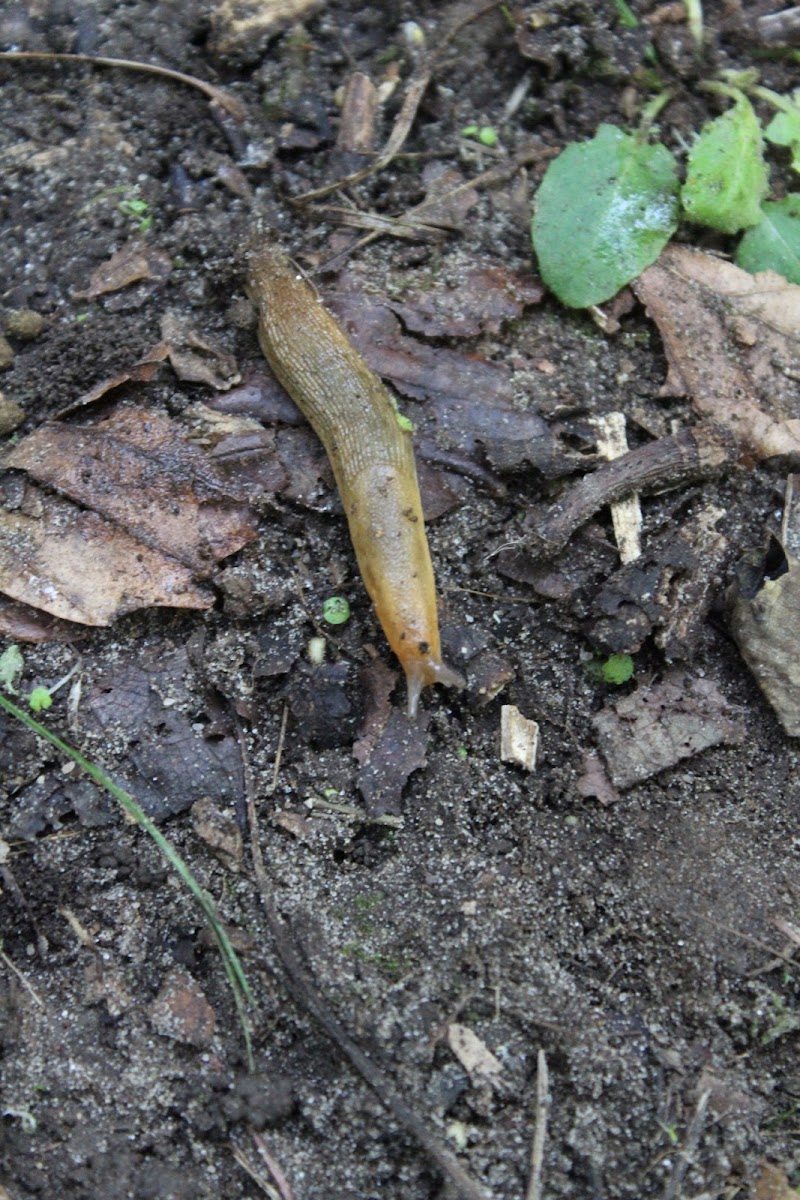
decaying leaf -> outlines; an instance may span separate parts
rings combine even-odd
[[[573,469],[546,422],[533,409],[522,411],[516,406],[511,371],[506,365],[442,346],[436,346],[402,332],[400,322],[385,300],[365,292],[362,286],[346,279],[354,290],[338,291],[330,298],[331,308],[336,312],[351,339],[373,369],[406,398],[426,400],[425,417],[434,423],[439,444],[480,458],[481,450],[497,470],[510,470],[528,461],[549,477]]]
[[[163,281],[172,272],[172,262],[168,255],[154,247],[137,241],[133,241],[126,244],[109,259],[99,265],[92,273],[87,290],[81,297],[91,301],[102,295],[119,291],[139,282],[150,281],[157,284]]]
[[[697,413],[730,429],[741,446],[760,459],[785,454],[800,459],[800,389],[796,365],[800,351],[800,287],[769,271],[753,276],[720,258],[680,245],[671,245],[632,285],[660,330],[669,364],[665,395],[689,395]]]
[[[798,1192],[791,1184],[785,1171],[779,1167],[764,1160],[760,1165],[760,1173],[756,1183],[755,1200],[797,1200]]]
[[[141,359],[125,370],[115,375],[102,380],[93,386],[56,414],[59,419],[82,407],[90,406],[109,392],[130,382],[148,382],[152,379],[161,363],[165,361],[168,355],[168,348],[164,342],[159,342],[149,350]]]
[[[218,807],[234,812],[243,787],[241,757],[237,739],[224,731],[224,722],[215,728],[209,721],[197,725],[198,713],[208,718],[216,715],[209,696],[204,698],[184,647],[169,653],[161,646],[151,652],[140,654],[136,660],[117,663],[93,679],[83,694],[82,721],[91,729],[125,747],[125,756],[113,773],[116,781],[133,794],[147,815],[157,822],[189,809],[201,798],[211,796]]]
[[[187,319],[173,312],[166,312],[161,321],[161,335],[168,348],[169,361],[178,378],[184,381],[204,383],[217,391],[226,391],[241,381],[236,361],[226,350],[196,332]]]
[[[105,420],[86,427],[55,422],[39,428],[7,453],[1,465],[26,471],[29,475],[115,523],[125,532],[154,550],[164,552],[197,573],[208,574],[216,561],[238,550],[256,535],[246,504],[225,485],[202,450],[186,441],[184,428],[157,409],[121,408]]]
[[[145,545],[95,513],[82,511],[68,502],[29,485],[19,512],[0,508],[0,592],[57,617],[87,625],[105,625],[123,614],[142,607],[209,608],[213,603],[213,593],[194,584],[191,571],[181,563]]]
[[[607,764],[612,781],[618,788],[627,788],[648,778],[686,758],[691,757],[712,746],[738,743],[744,738],[744,731],[733,710],[712,680],[694,677],[673,669],[658,683],[640,688],[633,693],[609,703],[593,719],[601,751]]]
[[[788,481],[782,537],[773,536],[767,554],[754,560],[745,559],[737,565],[735,583],[731,591],[729,617],[732,634],[744,659],[785,730],[791,736],[800,737],[800,476],[794,475]]]
[[[428,730],[431,715],[425,711],[413,722],[402,712],[393,708],[378,735],[373,738],[369,753],[358,774],[358,786],[371,816],[399,813],[402,790],[412,772],[424,766],[429,737]]]
[[[402,302],[391,300],[387,304],[401,320],[405,328],[428,337],[473,337],[484,331],[497,332],[505,322],[520,316],[525,307],[540,301],[544,294],[544,288],[532,276],[510,271],[503,263],[489,260],[482,263],[475,263],[459,273],[450,286],[424,287],[415,288],[413,279],[404,282]]]
[[[664,533],[649,537],[645,554],[637,561],[623,566],[608,577],[592,599],[589,636],[595,646],[609,653],[635,654],[652,633],[668,661],[691,659],[717,589],[717,577],[728,551],[728,540],[716,529],[725,512],[717,506],[709,505],[695,512],[677,529],[671,521]]]

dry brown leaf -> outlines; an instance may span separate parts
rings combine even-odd
[[[14,603],[0,598],[0,635],[12,641],[32,644],[44,642],[71,642],[79,635],[73,624],[60,621],[24,603]]]
[[[242,381],[235,358],[223,348],[204,338],[193,329],[187,319],[173,312],[166,312],[161,320],[161,336],[167,345],[170,363],[178,378],[184,381],[205,383],[217,391],[225,391]]]
[[[121,615],[141,607],[211,608],[214,595],[194,585],[191,572],[179,562],[149,548],[95,513],[83,512],[70,503],[28,485],[20,509],[12,511],[0,507],[0,592],[59,618],[89,625],[106,625]]]
[[[680,245],[669,246],[654,265],[646,269],[632,287],[661,332],[670,369],[663,392],[668,395],[689,395],[697,413],[730,429],[741,446],[760,459],[785,454],[800,459],[800,386],[796,367],[800,353],[800,287],[769,271],[754,276],[719,258]]]
[[[59,418],[73,412],[79,408],[91,405],[111,391],[130,382],[149,382],[155,374],[159,366],[168,356],[168,348],[164,342],[158,342],[141,359],[125,370],[96,384],[56,414]]]
[[[152,549],[162,551],[201,574],[209,574],[216,561],[235,552],[256,535],[246,504],[223,483],[203,451],[185,441],[183,428],[157,409],[121,408],[104,421],[86,427],[55,422],[41,427],[9,451],[2,465],[27,471],[32,477],[55,488],[78,503],[103,515]]]
[[[477,262],[459,273],[450,286],[425,287],[424,278],[416,288],[413,281],[404,281],[402,302],[388,301],[389,306],[408,330],[420,333],[427,337],[473,337],[485,331],[497,332],[506,321],[519,317],[525,307],[540,302],[545,288],[530,275],[511,271],[500,261]]]
[[[641,687],[634,693],[607,704],[593,719],[602,752],[614,785],[625,789],[713,745],[739,743],[745,734],[734,712],[712,680],[693,677],[673,669],[659,683]]]
[[[86,292],[79,295],[90,301],[102,295],[119,291],[135,283],[150,281],[160,282],[172,272],[172,262],[168,255],[154,247],[135,241],[128,243],[93,271]]]
[[[583,774],[576,780],[576,790],[582,798],[595,798],[604,806],[619,801],[619,794],[610,779],[599,755],[593,751],[588,751],[583,755],[582,762]]]

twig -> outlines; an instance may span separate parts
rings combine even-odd
[[[202,92],[212,101],[219,105],[239,122],[244,121],[246,110],[241,102],[208,82],[188,74],[162,66],[130,60],[84,54],[19,51],[0,52],[0,61],[20,61],[27,60],[44,61],[73,62],[131,70],[155,75],[190,86]]]
[[[255,876],[266,918],[282,968],[282,981],[294,1003],[314,1018],[356,1071],[374,1091],[382,1103],[417,1144],[422,1147],[464,1200],[490,1200],[490,1195],[465,1170],[454,1155],[430,1130],[395,1089],[383,1070],[370,1059],[337,1018],[317,989],[315,982],[301,960],[291,928],[279,916],[259,841],[255,797],[255,784],[244,735],[240,727],[240,744],[246,793],[251,852]],[[278,777],[274,773],[272,791]]]
[[[0,949],[0,959],[17,978],[41,1009],[45,1008],[44,1002],[35,990],[30,982],[4,951]]]
[[[698,1146],[704,1123],[710,1095],[710,1090],[706,1090],[699,1097],[692,1120],[687,1130],[683,1149],[676,1151],[674,1167],[664,1192],[663,1200],[679,1200],[683,1193],[682,1186],[687,1170],[691,1163]]]
[[[353,245],[338,253],[319,267],[319,271],[329,271],[337,267],[340,261],[368,245],[387,233],[400,237],[426,236],[431,238],[453,228],[448,225],[431,220],[420,220],[427,209],[443,207],[461,192],[487,186],[501,182],[532,162],[551,157],[557,152],[554,148],[528,146],[510,161],[502,163],[456,185],[444,193],[431,196],[394,218],[387,218],[374,214],[363,214],[365,226],[370,219],[374,219],[376,226]],[[342,210],[339,206],[324,205],[315,207],[314,211],[339,213],[345,211],[351,213],[343,223],[358,224],[358,220],[352,210]]]
[[[234,1143],[232,1147],[233,1156],[237,1163],[243,1168],[258,1187],[262,1190],[269,1200],[281,1200],[279,1193],[260,1173],[243,1148]]]
[[[281,1168],[274,1157],[270,1152],[265,1140],[257,1131],[251,1130],[252,1137],[277,1187],[281,1200],[296,1200],[295,1195]]]
[[[534,518],[528,535],[534,552],[542,556],[553,556],[562,549],[576,530],[601,507],[634,492],[674,486],[707,477],[735,461],[737,454],[733,445],[716,427],[698,426],[633,450],[587,474],[570,488],[540,521]]]
[[[531,1152],[529,1183],[525,1200],[541,1200],[543,1160],[550,1103],[549,1088],[549,1077],[546,1058],[544,1050],[539,1048],[537,1058],[536,1103],[535,1124]]]
[[[463,5],[456,5],[456,15],[451,25],[442,35],[435,54],[429,56],[412,75],[402,106],[386,144],[373,161],[367,166],[330,184],[309,191],[293,198],[293,204],[303,205],[343,188],[357,183],[388,166],[401,150],[413,126],[419,106],[431,80],[443,50],[460,29],[499,5],[502,0],[479,0],[464,12]]]

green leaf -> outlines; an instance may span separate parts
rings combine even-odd
[[[791,148],[792,158],[791,166],[795,171],[800,172],[800,108],[793,107],[790,111],[781,111],[776,114],[764,131],[765,138],[773,144]]]
[[[631,679],[634,673],[634,662],[630,654],[611,654],[602,666],[602,676],[605,682],[614,685],[620,685]]]
[[[38,712],[51,708],[53,701],[50,693],[43,685],[32,689],[28,700],[29,706],[33,712]]]
[[[768,190],[768,168],[763,156],[763,141],[759,124],[751,104],[743,95],[739,95],[730,109],[704,127],[690,153],[687,166],[687,178],[681,192],[681,202],[688,218],[692,221],[730,234],[757,224],[761,217],[760,205]]]
[[[764,203],[760,222],[744,234],[737,249],[736,264],[751,273],[772,269],[792,283],[800,284],[800,194],[789,194],[781,200]]]
[[[337,625],[345,623],[350,618],[350,609],[348,601],[343,597],[337,596],[333,596],[326,599],[323,604],[323,617],[326,622],[333,625]]]
[[[15,694],[14,680],[16,676],[22,673],[24,665],[23,656],[18,646],[11,644],[0,656],[0,685],[11,693]]]
[[[674,158],[664,146],[651,146],[615,127],[604,123],[591,141],[568,146],[549,167],[537,193],[532,238],[543,280],[564,304],[582,308],[608,299],[655,261],[677,226],[677,179]]]

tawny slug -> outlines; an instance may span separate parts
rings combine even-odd
[[[274,373],[311,424],[326,449],[345,511],[360,571],[388,641],[404,669],[407,681],[409,715],[415,716],[422,687],[436,683],[463,687],[462,678],[442,662],[433,570],[425,531],[411,438],[386,388],[351,344],[335,319],[327,312],[299,270],[276,245],[264,241],[251,250],[249,262],[249,291],[258,308],[260,345]]]

